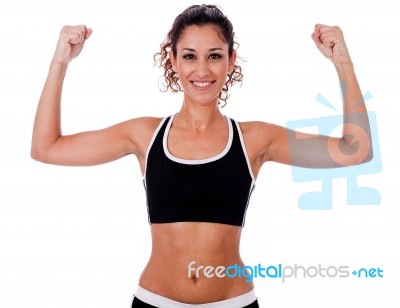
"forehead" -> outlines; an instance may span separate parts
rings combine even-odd
[[[207,48],[222,48],[226,47],[227,49],[227,44],[224,40],[220,29],[214,25],[211,24],[207,25],[193,25],[186,27],[181,36],[177,44],[179,46],[182,48],[192,48],[194,49],[202,47]]]

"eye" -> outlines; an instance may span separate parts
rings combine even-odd
[[[196,57],[192,54],[187,54],[183,55],[183,58],[187,60],[194,60],[195,58]]]
[[[213,54],[212,54],[208,57],[211,59],[216,60],[222,58],[222,55],[215,53]]]

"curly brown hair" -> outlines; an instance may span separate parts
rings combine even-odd
[[[215,5],[206,5],[194,5],[189,7],[176,17],[172,26],[165,39],[160,46],[161,50],[154,55],[154,63],[164,70],[163,76],[165,80],[160,87],[162,91],[168,91],[168,89],[175,93],[183,90],[179,83],[179,78],[177,74],[172,68],[172,63],[168,53],[172,50],[173,56],[176,57],[177,51],[177,44],[185,28],[191,25],[202,25],[211,24],[217,26],[220,30],[221,36],[228,45],[228,53],[230,58],[240,45],[234,40],[234,33],[232,24],[219,7]],[[241,84],[243,79],[242,69],[236,61],[232,72],[228,73],[228,78],[219,95],[219,99],[225,103],[220,107],[224,107],[229,96],[228,92],[229,88],[238,82]]]

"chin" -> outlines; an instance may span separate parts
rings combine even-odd
[[[217,105],[218,103],[218,97],[201,98],[197,97],[186,97],[188,98],[184,101],[191,102],[194,104],[203,106],[212,105]]]

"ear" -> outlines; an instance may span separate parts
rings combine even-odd
[[[229,68],[228,66],[229,73],[232,73],[233,70],[235,65],[236,61],[237,54],[236,51],[233,51],[232,55],[229,60]]]
[[[177,73],[176,59],[175,59],[172,51],[173,50],[169,51],[169,58],[170,58],[173,71]]]

